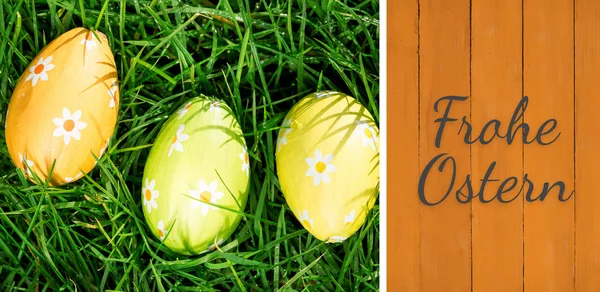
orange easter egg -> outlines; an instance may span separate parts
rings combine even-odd
[[[113,55],[106,36],[99,31],[93,32],[83,28],[75,28],[59,36],[42,49],[29,65],[16,84],[7,110],[5,134],[8,151],[13,162],[27,178],[33,181],[34,175],[54,186],[62,185],[76,181],[93,169],[97,161],[103,154],[114,131],[117,121],[119,98],[118,77]]]

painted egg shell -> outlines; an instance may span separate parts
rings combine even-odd
[[[48,181],[50,185],[62,185],[79,179],[93,169],[97,161],[95,157],[101,157],[116,126],[119,99],[118,78],[113,55],[105,35],[98,31],[94,33],[84,28],[75,28],[61,35],[50,43],[34,58],[18,81],[9,103],[6,120],[6,142],[11,159],[27,178],[33,181],[34,174],[44,181],[51,175]]]
[[[144,169],[142,193],[143,210],[146,221],[154,235],[173,251],[186,255],[196,255],[212,249],[226,241],[239,224],[247,199],[250,179],[249,158],[242,131],[230,108],[223,101],[215,101],[202,97],[197,97],[190,100],[168,119],[162,127],[151,149]]]
[[[343,241],[352,235],[362,226],[378,195],[379,175],[379,148],[378,129],[374,120],[368,110],[353,98],[347,95],[332,91],[323,91],[308,95],[292,107],[286,116],[278,135],[276,153],[277,172],[281,188],[287,204],[301,223],[312,235],[320,240],[330,243]]]

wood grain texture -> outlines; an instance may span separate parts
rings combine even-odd
[[[559,137],[552,145],[544,146],[535,143],[524,145],[524,170],[535,185],[534,196],[539,194],[545,181],[551,184],[557,181],[562,181],[566,184],[565,192],[569,195],[574,186],[574,97],[573,4],[572,0],[524,0],[524,94],[531,99],[523,119],[535,130],[547,120],[553,118],[559,122],[555,130],[561,133]],[[524,271],[525,291],[568,292],[574,290],[574,200],[563,202],[559,201],[558,188],[554,188],[543,202],[524,203]],[[556,135],[549,135],[545,141],[551,141]]]
[[[388,1],[389,43],[388,113],[390,124],[388,178],[388,230],[398,234],[388,236],[388,266],[388,291],[464,291],[468,292],[509,291],[543,292],[600,291],[600,187],[595,166],[600,160],[600,138],[595,135],[600,124],[595,111],[600,105],[600,2],[591,0],[464,0],[454,1],[432,0]],[[529,100],[522,121],[528,126],[527,143],[522,143],[522,127],[511,144],[497,137],[489,144],[465,144],[462,117],[473,126],[471,140],[476,138],[486,123],[494,119],[501,121],[500,132],[504,135],[515,108],[524,95]],[[433,166],[424,185],[425,194],[430,201],[441,200],[450,185],[452,162],[456,163],[455,181],[446,199],[437,206],[427,206],[419,201],[419,180],[429,162],[443,152],[452,158],[440,172],[440,161]],[[439,148],[435,146],[436,137],[447,102],[439,102],[437,112],[433,105],[443,96],[465,96],[467,101],[453,101],[449,116],[458,120],[447,122]],[[501,183],[512,176],[517,180],[517,186],[503,196],[509,199],[520,195],[508,204],[497,201],[481,202],[493,198]],[[473,202],[459,204],[456,199],[465,199],[465,189],[457,194],[469,174],[473,187]],[[551,118],[557,121],[555,129],[541,139],[547,143],[561,133],[551,145],[540,145],[538,141],[531,141],[543,125],[546,132],[552,127]],[[482,197],[477,194],[491,162],[496,162],[491,178]],[[564,183],[563,194],[560,188],[556,182]],[[545,200],[539,201],[545,187]]]
[[[473,248],[473,291],[502,292],[523,291],[523,247],[523,198],[518,196],[519,184],[523,176],[523,144],[518,138],[510,145],[503,139],[496,137],[488,144],[476,143],[472,145],[472,173],[474,190],[479,190],[482,185],[481,179],[484,178],[490,167],[495,162],[491,178],[499,181],[486,182],[483,197],[485,202],[492,200],[488,203],[482,203],[480,198],[475,199],[472,206],[473,218],[472,240]],[[514,109],[522,97],[522,2],[518,0],[472,0],[472,41],[471,80],[472,84],[471,115],[475,139],[487,123],[495,119],[501,121],[500,133],[506,133]],[[502,199],[507,201],[516,198],[512,202],[504,204],[493,198],[503,182],[511,177],[515,177],[503,186],[508,187],[516,183],[514,190],[502,194]],[[488,127],[483,137],[487,142],[494,134],[493,127]]]
[[[461,163],[457,168],[456,177],[462,180],[471,171],[468,164],[470,153],[470,147],[464,144],[456,133],[460,126],[459,122],[449,123],[444,131],[439,149],[434,144],[439,124],[434,121],[441,117],[448,102],[440,102],[438,111],[434,111],[434,105],[437,100],[447,95],[469,96],[470,92],[469,74],[470,70],[470,0],[449,1],[441,0],[420,0],[420,173],[436,155],[445,152]],[[471,290],[471,237],[470,204],[459,204],[452,192],[445,201],[437,206],[420,208],[420,247],[421,267],[420,284],[422,292],[453,291],[461,292]],[[425,186],[425,192],[430,200],[439,201],[450,187],[451,167],[446,167],[444,172],[437,172],[437,166],[428,176]],[[461,102],[453,102],[450,115],[455,118],[460,118],[465,115],[469,116],[469,101]]]
[[[420,260],[419,229],[419,205],[418,197],[406,194],[417,193],[417,183],[419,170],[418,149],[419,137],[418,122],[418,5],[417,0],[388,1],[388,11],[396,12],[388,18],[388,58],[387,74],[389,82],[401,85],[388,91],[388,109],[400,109],[400,111],[387,111],[388,144],[397,146],[387,152],[387,170],[398,183],[389,186],[387,199],[388,211],[387,225],[393,227],[388,229],[387,246],[388,256],[395,260],[388,263],[388,273],[395,275],[388,278],[387,287],[388,291],[418,291],[419,283]],[[401,261],[401,265],[394,264]]]
[[[600,137],[597,133],[600,128],[600,120],[598,114],[600,107],[600,39],[597,35],[600,30],[600,2],[593,0],[576,0],[575,35],[575,104],[576,147],[575,151],[576,177],[575,213],[576,225],[576,292],[594,292],[599,290],[600,284],[600,188],[597,166],[600,161]]]

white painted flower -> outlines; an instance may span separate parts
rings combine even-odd
[[[219,239],[216,243],[209,246],[205,252],[208,252],[213,251],[225,241],[221,238],[222,239]]]
[[[314,158],[306,158],[306,161],[309,167],[306,173],[306,176],[312,176],[313,180],[314,186],[318,186],[322,181],[326,183],[330,183],[330,178],[328,173],[336,171],[336,167],[331,163],[333,159],[333,154],[329,154],[323,157],[321,151],[317,149]]]
[[[215,110],[219,107],[218,104],[219,106],[219,101],[212,101],[210,105],[209,111],[210,110]]]
[[[339,94],[338,92],[334,91],[322,91],[317,93],[316,96],[317,99],[321,99],[325,97],[328,97],[334,95]]]
[[[157,229],[160,240],[163,241],[165,239],[166,233],[164,223],[162,220],[160,220],[157,225]]]
[[[183,117],[188,111],[191,106],[192,106],[192,102],[189,102],[182,108],[178,111],[177,112],[178,116],[179,115],[177,119],[179,119]]]
[[[109,89],[108,88],[108,93],[110,97],[109,106],[110,108],[114,108],[116,104],[116,97],[118,88],[117,87],[117,81],[114,81],[111,85]]]
[[[242,147],[242,151],[239,155],[239,156],[242,161],[242,171],[246,172],[247,175],[249,175],[249,155],[245,146]]]
[[[97,165],[98,160],[103,156],[108,147],[110,139],[108,140],[107,140],[106,144],[100,149],[99,154],[97,157],[97,160],[94,161],[94,166]]]
[[[144,204],[147,208],[147,212],[150,213],[152,209],[152,208],[157,209],[157,204],[156,200],[159,196],[159,191],[154,189],[155,185],[155,180],[150,181],[146,178],[145,182],[145,186],[143,190]]]
[[[48,76],[47,72],[54,68],[54,66],[51,62],[52,60],[52,56],[50,56],[45,59],[41,56],[37,64],[31,67],[30,68],[30,73],[25,81],[33,80],[32,81],[32,86],[35,86],[40,79],[46,81],[48,80]]]
[[[331,236],[328,240],[327,242],[330,243],[337,243],[342,242],[348,238],[341,236]]]
[[[89,39],[87,36],[79,43],[82,44],[83,44],[86,49],[87,50],[91,50],[97,46],[97,45],[94,39],[93,38],[93,34],[89,34]]]
[[[26,159],[26,155],[27,154],[23,155],[20,153],[18,153],[19,159],[19,164],[20,168],[22,168],[25,175],[27,176],[31,176],[31,172],[30,172],[29,168],[33,168],[34,164],[34,162]]]
[[[220,200],[223,196],[223,192],[219,192],[217,189],[218,185],[216,180],[207,185],[204,180],[199,180],[198,187],[200,187],[196,190],[191,190],[187,193],[194,199],[191,204],[191,208],[195,208],[200,207],[203,215],[206,215],[210,209],[216,210],[217,207],[206,204],[207,201],[213,204],[218,204],[218,200]]]
[[[101,158],[99,157],[103,156],[109,145],[110,140],[111,139],[107,140],[105,145],[103,146],[99,152],[99,154],[98,158]]]
[[[78,172],[80,173],[77,173],[75,177],[65,177],[65,181],[68,183],[80,178],[83,175],[82,172]]]
[[[172,141],[168,155],[170,157],[172,154],[174,149],[175,150],[179,152],[183,152],[184,148],[182,142],[187,140],[189,137],[189,135],[183,133],[185,126],[184,124],[181,124],[178,129],[176,134]]]
[[[356,120],[356,124],[358,125],[358,129],[360,134],[362,138],[362,143],[363,147],[370,146],[375,150],[376,150],[376,148],[375,144],[378,140],[377,135],[374,128],[367,123],[366,121],[362,121]]]
[[[76,140],[80,140],[81,136],[80,131],[86,128],[87,124],[81,121],[80,120],[82,114],[81,110],[77,110],[71,116],[71,112],[67,108],[63,108],[62,118],[54,118],[53,121],[56,126],[58,126],[53,133],[53,136],[58,137],[63,136],[65,145],[69,144],[71,138]]]
[[[355,212],[353,209],[348,215],[344,216],[344,223],[345,225],[354,223],[355,217]]]
[[[310,218],[307,210],[301,211],[298,210],[297,212],[299,221],[305,226],[311,227],[312,228],[314,220]]]
[[[282,146],[283,145],[287,144],[288,140],[287,139],[288,134],[292,131],[291,125],[291,121],[292,120],[288,119],[283,121],[282,127],[279,131],[278,135],[277,146],[277,151],[279,151]]]
[[[106,42],[108,40],[107,36],[103,33],[99,31],[97,31],[95,32],[102,37],[102,40],[103,38]]]

